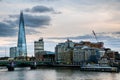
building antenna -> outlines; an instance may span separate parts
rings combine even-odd
[[[92,31],[97,42],[98,42],[98,39],[95,32],[94,31],[93,29]]]
[[[5,58],[6,56],[6,46],[5,48]]]

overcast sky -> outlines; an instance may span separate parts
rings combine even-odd
[[[4,56],[9,54],[9,47],[12,47],[17,45],[17,40],[19,20],[20,11],[23,11],[24,15],[26,34],[27,43],[28,51],[29,55],[33,55],[34,51],[33,46],[33,42],[41,37],[43,37],[45,41],[45,50],[55,51],[54,50],[54,48],[56,44],[60,42],[64,42],[66,38],[70,38],[74,41],[78,41],[85,40],[95,41],[93,36],[92,35],[92,30],[94,30],[97,34],[99,40],[105,42],[105,46],[112,48],[113,50],[117,50],[120,51],[120,0],[0,0],[0,56]]]

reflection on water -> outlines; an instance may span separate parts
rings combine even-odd
[[[120,80],[120,73],[114,73],[98,72],[81,72],[81,71],[77,69],[77,70],[70,69],[66,69],[60,68],[54,69],[42,68],[34,70],[30,70],[29,68],[19,68],[15,69],[15,71],[9,72],[8,73],[7,69],[0,69],[0,80]]]

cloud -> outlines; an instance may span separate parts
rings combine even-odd
[[[49,17],[51,16],[40,15],[40,16],[28,14],[24,14],[24,23],[26,27],[34,28],[47,26],[50,25],[51,18]],[[13,24],[13,23],[17,25],[19,24],[19,18],[16,19],[16,20],[12,22],[13,21],[6,21],[10,23],[8,24]],[[17,15],[13,16],[10,16],[14,18],[15,18],[19,16],[20,15],[16,16]]]
[[[112,34],[119,34],[120,36],[120,32],[115,32]]]
[[[29,34],[29,35],[35,33],[33,34],[37,33],[41,33],[37,31],[36,32],[36,28],[40,28],[43,27],[41,28],[45,27],[44,28],[49,25],[50,25],[51,18],[49,17],[51,16],[40,15],[40,16],[28,14],[24,14],[24,20],[26,29],[26,33]],[[19,15],[9,15],[9,21],[8,18],[6,18],[2,21],[4,22],[0,22],[0,37],[2,37],[15,36],[17,33],[17,31],[19,27]]]
[[[120,12],[116,12],[118,13],[113,13],[111,19],[110,18],[107,22],[113,23],[116,24],[120,24],[120,17],[119,16]]]
[[[112,44],[116,44],[116,42],[119,44],[120,44],[119,40],[120,42],[120,32],[111,32],[107,33],[103,32],[101,33],[96,33],[98,40],[99,41],[112,42]],[[52,39],[61,40],[59,39],[63,40],[66,39],[79,40],[85,40],[96,41],[95,37],[93,36],[95,35],[90,34],[86,35],[79,36],[69,37],[52,37],[47,39]],[[113,43],[114,41],[115,43]],[[119,36],[118,37],[118,35],[119,35]]]
[[[25,12],[30,12],[37,13],[35,12],[39,13],[37,12],[41,13],[50,12],[54,12],[54,10],[55,9],[51,8],[45,6],[37,5],[39,6],[35,6],[30,9],[30,8],[25,9]]]
[[[15,36],[16,34],[16,32],[15,27],[6,23],[0,22],[0,37],[2,37]]]
[[[28,1],[35,2],[50,2],[61,1],[59,0],[30,0]]]
[[[25,25],[32,28],[39,27],[48,26],[50,24],[51,18],[48,16],[42,16],[44,15],[40,16],[27,15],[29,14],[25,15],[24,14]]]
[[[25,26],[33,28],[37,27],[35,28],[39,27],[42,27],[50,25],[51,17],[46,15],[38,15],[28,14],[24,14],[24,18]],[[16,19],[14,21],[12,20],[3,20],[6,22],[13,25],[18,25],[19,23],[19,15],[10,15],[8,16],[12,19]]]
[[[28,27],[26,29],[26,34],[33,35],[33,34],[42,33],[34,29],[32,29]]]
[[[93,37],[90,35],[82,35],[84,36],[80,36],[70,37],[53,37],[47,39],[87,39]]]

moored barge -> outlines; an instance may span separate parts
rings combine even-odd
[[[103,72],[119,72],[119,69],[117,67],[105,66],[101,66],[97,65],[99,66],[91,65],[93,66],[83,66],[79,69],[82,71],[90,71]]]

